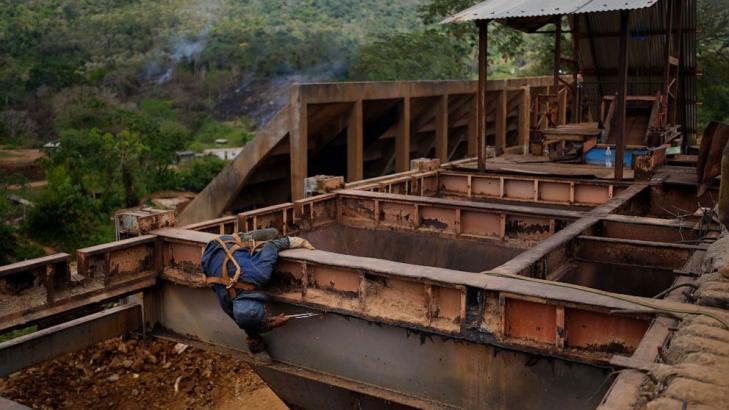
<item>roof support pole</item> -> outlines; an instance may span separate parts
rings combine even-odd
[[[675,80],[674,104],[672,108],[671,123],[672,125],[676,125],[677,121],[677,116],[679,101],[679,92],[681,85],[680,86],[681,68],[683,62],[681,58],[683,38],[683,8],[684,0],[678,0],[677,19],[677,26],[676,43],[674,47],[676,55],[676,64],[674,68],[676,81]],[[682,141],[683,152],[685,152],[688,145],[688,139],[685,135]]]
[[[666,0],[668,9],[667,13],[664,58],[665,67],[664,68],[664,74],[663,95],[664,107],[662,107],[662,111],[665,115],[664,120],[668,123],[668,110],[670,87],[671,56],[672,42],[673,6],[674,0]]]
[[[478,143],[479,139],[478,134],[478,124],[477,107],[478,95],[474,94],[470,99],[468,113],[468,124],[467,129],[468,137],[467,154],[469,157],[478,156]]]
[[[363,113],[362,100],[357,100],[353,105],[348,119],[347,130],[347,182],[353,182],[363,179]]]
[[[627,57],[629,23],[630,11],[625,10],[620,12],[619,62],[618,60],[619,73],[616,103],[617,101],[616,120],[616,145],[614,165],[615,167],[614,176],[615,180],[623,180],[623,170],[626,123],[626,105],[627,87],[628,65]]]
[[[396,142],[396,159],[395,164],[396,172],[402,172],[407,171],[411,168],[409,164],[410,158],[411,111],[410,106],[411,101],[409,96],[405,96],[400,104],[399,117],[399,121],[397,129]]]
[[[477,105],[478,143],[477,149],[478,157],[478,168],[479,172],[485,172],[485,152],[486,130],[486,95],[487,73],[487,67],[488,63],[487,56],[488,46],[487,48],[488,26],[489,20],[478,20],[477,23],[479,30],[479,44],[478,57],[479,65],[478,82]]]
[[[581,122],[581,101],[580,88],[578,84],[579,67],[580,69],[579,58],[580,51],[579,42],[580,16],[581,15],[577,14],[573,16],[572,32],[574,65],[573,70],[573,87],[572,121],[573,123],[577,123]]]
[[[555,23],[555,48],[554,59],[553,76],[554,74],[553,83],[553,92],[556,96],[559,91],[560,68],[562,49],[561,39],[562,33],[562,17],[561,15],[556,18]]]

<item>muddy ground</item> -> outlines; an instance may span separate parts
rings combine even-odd
[[[244,362],[164,340],[132,337],[125,340],[115,338],[78,352],[67,354],[56,359],[0,379],[0,395],[36,409],[233,409],[286,409],[286,407]]]

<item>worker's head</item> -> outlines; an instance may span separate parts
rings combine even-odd
[[[265,297],[261,298],[255,296],[257,295],[250,294],[254,297],[239,297],[233,303],[233,313],[235,321],[239,327],[243,329],[248,333],[257,333],[265,331]]]

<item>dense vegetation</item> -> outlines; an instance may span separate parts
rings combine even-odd
[[[475,71],[475,31],[473,25],[437,25],[442,18],[473,4],[478,0],[359,0],[5,0],[0,10],[0,144],[9,147],[36,147],[53,140],[61,144],[50,151],[44,164],[49,185],[41,191],[19,191],[36,203],[20,227],[9,224],[20,212],[6,200],[6,192],[0,189],[0,264],[40,252],[28,239],[65,250],[111,238],[109,216],[115,208],[137,205],[146,194],[159,190],[199,190],[224,166],[222,161],[200,158],[178,169],[170,166],[179,150],[201,151],[223,137],[233,146],[245,144],[252,136],[253,127],[269,114],[257,110],[294,80],[368,80],[473,78]],[[699,0],[700,62],[705,74],[701,87],[701,121],[729,118],[729,31],[729,13],[721,0]],[[491,24],[490,75],[495,78],[549,73],[553,43],[550,36],[526,35],[499,24]],[[1,176],[0,188],[14,177]]]

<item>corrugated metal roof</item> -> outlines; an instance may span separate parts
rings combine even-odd
[[[641,9],[653,6],[659,0],[527,0],[487,0],[460,12],[446,19],[441,23],[450,23],[480,20],[492,20],[535,17],[558,15],[566,15],[580,13],[590,13],[621,10],[630,10]]]

